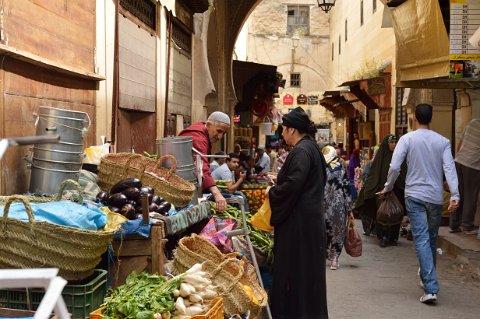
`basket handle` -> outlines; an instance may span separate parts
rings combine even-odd
[[[131,163],[133,159],[139,158],[143,159],[143,156],[140,154],[132,154],[128,159],[125,164],[123,172],[124,176],[126,173],[128,168],[130,168],[130,163]],[[142,168],[139,170],[143,173],[147,164],[147,162],[143,160],[141,162],[142,164]]]
[[[172,162],[172,166],[168,171],[166,178],[167,180],[174,174],[176,170],[177,164],[176,158],[172,155],[170,154],[166,154],[157,159],[155,167],[158,168],[162,168],[163,161],[166,159],[170,159]]]
[[[63,192],[64,192],[67,185],[70,184],[74,185],[79,194],[79,203],[82,203],[83,201],[83,191],[81,185],[76,181],[72,179],[67,179],[62,182],[59,187],[56,198],[55,200],[58,201],[62,200]]]
[[[8,215],[10,207],[13,202],[18,201],[22,202],[25,207],[28,217],[30,223],[30,227],[31,231],[33,231],[33,227],[35,222],[33,212],[30,204],[28,199],[25,197],[21,195],[11,195],[7,200],[4,208],[3,223],[3,231],[5,228],[7,218],[8,220]]]
[[[228,293],[240,280],[243,277],[244,273],[244,269],[242,265],[240,265],[238,274],[235,276],[230,285],[229,285],[225,287],[218,287],[226,293]],[[212,271],[211,275],[214,277],[221,271],[222,271],[225,265],[232,262],[238,263],[242,262],[235,258],[227,258],[219,264],[219,265],[216,269]]]

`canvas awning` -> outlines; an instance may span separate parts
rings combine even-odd
[[[430,79],[449,76],[449,40],[438,0],[401,0],[403,1],[382,0],[383,3],[388,5],[397,45],[397,82]]]

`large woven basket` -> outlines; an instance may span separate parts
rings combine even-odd
[[[68,280],[81,280],[91,275],[99,262],[103,253],[107,250],[108,244],[113,238],[114,231],[90,231],[43,222],[34,221],[33,212],[27,199],[19,195],[12,195],[6,203],[3,216],[0,220],[0,268],[28,268],[51,267],[59,268],[60,276]],[[29,219],[29,223],[8,217],[10,206],[15,200],[24,203]]]
[[[265,291],[259,284],[257,279],[246,271],[244,265],[243,261],[231,257],[222,253],[212,244],[207,240],[193,233],[191,236],[182,238],[179,242],[174,254],[173,267],[172,272],[175,274],[183,273],[197,263],[203,263],[203,270],[211,274],[213,282],[220,290],[219,292],[224,301],[224,308],[226,315],[231,316],[235,314],[242,314],[249,310],[251,311],[252,318],[259,316],[263,307],[267,306],[268,297]],[[246,293],[241,285],[246,285],[250,286],[259,303],[255,304]]]
[[[194,234],[190,236],[181,238],[179,241],[174,253],[173,267],[172,272],[176,275],[183,273],[197,263],[202,263],[205,261],[209,260],[217,264],[220,264],[227,257],[222,253],[210,242],[202,237]]]
[[[246,274],[242,261],[232,258],[227,258],[220,264],[209,261],[204,262],[202,269],[212,275],[212,281],[219,291],[219,295],[224,299],[224,310],[227,316],[231,316],[235,314],[243,314],[249,310],[252,319],[260,316],[263,308],[267,306],[268,296],[264,289],[262,289],[257,280],[254,280],[250,275]],[[258,300],[256,304],[247,294],[242,285],[246,285],[252,288],[253,293]]]
[[[176,159],[170,154],[161,157],[155,161],[138,154],[124,153],[108,154],[102,157],[99,168],[98,183],[103,190],[109,191],[114,184],[123,179],[132,177],[140,179],[143,185],[151,187],[155,190],[155,194],[161,196],[166,200],[178,207],[184,207],[190,203],[195,191],[195,185],[183,179],[175,174],[176,166]],[[171,168],[166,168],[162,166],[165,159],[169,159],[172,163]]]
[[[68,179],[63,181],[60,185],[56,196],[51,195],[47,196],[23,195],[23,198],[27,199],[31,203],[44,203],[54,201],[59,201],[63,199],[63,193],[66,187],[70,184],[74,186],[78,192],[78,196],[77,201],[82,204],[83,200],[83,191],[81,186],[76,180]],[[6,203],[12,196],[0,196],[0,207],[4,207]]]

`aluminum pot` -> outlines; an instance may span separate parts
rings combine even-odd
[[[81,151],[83,148],[83,139],[87,132],[90,125],[90,120],[88,114],[84,112],[75,111],[41,106],[37,115],[36,116],[36,135],[51,134],[60,134],[60,142],[57,144],[48,144],[44,145],[44,149],[50,149],[70,151]]]
[[[163,156],[169,154],[173,155],[176,159],[177,163],[176,174],[181,177],[185,180],[192,182],[196,182],[195,167],[192,152],[192,137],[188,136],[178,136],[176,137],[169,137],[158,139],[156,143],[159,156]]]
[[[78,181],[80,175],[80,171],[73,171],[57,169],[51,169],[39,167],[32,163],[31,168],[31,177],[29,189],[29,192],[37,194],[56,194],[60,185],[64,180],[68,179],[72,179]]]
[[[81,163],[86,154],[79,152],[74,152],[58,150],[46,149],[35,146],[32,150],[33,152],[33,157],[36,158],[46,160],[62,161],[69,162],[76,162]]]

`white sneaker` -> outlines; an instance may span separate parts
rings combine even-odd
[[[420,297],[420,302],[427,304],[435,304],[437,301],[437,295],[435,294],[427,294],[427,293]]]

